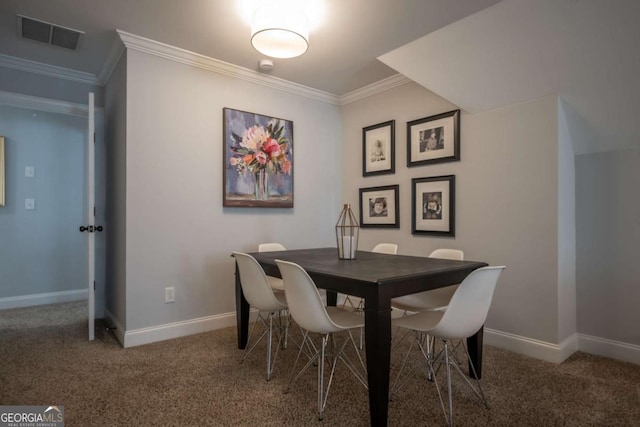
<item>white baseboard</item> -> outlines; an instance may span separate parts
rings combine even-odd
[[[582,334],[573,334],[558,344],[551,343],[496,330],[485,327],[484,332],[484,343],[493,346],[538,359],[556,363],[561,363],[574,353],[579,350],[584,352],[640,365],[640,346]],[[230,327],[236,325],[236,312],[222,314],[127,331],[109,311],[105,310],[106,317],[116,328],[116,335],[121,344],[126,348],[190,335]],[[255,317],[256,311],[252,309],[251,318]]]
[[[0,309],[8,309],[42,305],[68,302],[84,300],[88,299],[88,289],[81,289],[83,290],[78,290],[55,292],[18,296],[14,297],[0,298]]]
[[[555,344],[517,335],[488,328],[484,328],[484,343],[490,345],[535,358],[555,363],[561,363],[579,348],[577,333],[564,340],[559,344]]]
[[[491,329],[485,327],[484,334],[484,343],[535,358],[555,363],[561,363],[577,350],[582,352],[640,365],[640,346],[604,338],[581,334],[573,334],[558,344],[554,344],[512,334]]]
[[[578,334],[579,350],[587,353],[610,358],[640,365],[640,346],[593,336],[582,334]]]
[[[157,326],[126,331],[121,342],[125,348],[141,345],[164,340],[171,339],[214,330],[228,327],[236,325],[236,312],[231,312],[218,315],[210,316],[172,323]]]

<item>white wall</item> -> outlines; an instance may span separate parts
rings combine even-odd
[[[558,104],[558,311],[558,341],[561,342],[566,339],[574,340],[572,344],[577,351],[576,333],[577,329],[576,294],[576,222],[575,193],[576,189],[575,174],[575,156],[564,109],[564,102],[559,99]]]
[[[639,260],[640,234],[640,199],[638,195],[640,187],[640,149],[576,156],[577,275],[578,327],[581,334],[590,335],[590,342],[595,339],[616,341],[619,348],[624,343],[635,345],[635,359],[627,358],[638,363],[640,351],[640,312],[638,305],[640,298],[640,264]],[[612,358],[617,355],[608,353]]]
[[[0,208],[0,301],[0,308],[29,305],[82,298],[86,298],[87,258],[85,236],[78,231],[78,227],[84,223],[83,213],[84,199],[84,144],[86,132],[86,117],[66,115],[5,106],[0,106],[0,135],[5,136],[6,176],[6,205]],[[35,210],[25,210],[25,198],[34,198]],[[25,166],[34,166],[36,175],[32,178],[25,177]]]
[[[494,265],[506,265],[507,269],[501,278],[486,325],[491,329],[549,343],[558,343],[558,195],[557,102],[553,96],[473,115],[461,113],[461,161],[410,168],[406,167],[406,122],[455,109],[453,105],[417,84],[410,83],[342,107],[343,171],[342,189],[346,200],[358,207],[358,188],[400,184],[400,230],[361,229],[361,248],[371,247],[380,241],[399,243],[399,253],[425,256],[438,247],[463,249],[467,259],[482,260]],[[411,178],[448,175],[456,175],[456,238],[411,236]],[[363,178],[361,168],[362,128],[391,119],[396,119],[396,174]]]
[[[126,328],[128,333],[178,322],[225,314],[232,316],[235,309],[234,264],[230,255],[233,250],[253,251],[261,241],[280,241],[289,248],[317,246],[334,246],[334,226],[341,207],[340,118],[338,107],[211,72],[130,49],[127,53],[126,206]],[[222,112],[223,106],[288,119],[294,121],[294,209],[222,208]],[[164,289],[169,286],[176,287],[176,303],[164,304]]]
[[[106,247],[106,280],[105,307],[109,318],[118,322],[116,331],[122,342],[127,320],[126,315],[126,215],[126,116],[127,112],[126,105],[127,100],[126,81],[127,62],[126,55],[122,55],[119,62],[112,73],[105,87],[105,154],[106,174],[105,227]]]
[[[55,77],[2,67],[0,67],[0,91],[5,91],[43,98],[59,100],[85,105],[87,102],[87,93],[92,92],[95,94],[95,105],[99,107],[103,107],[103,88],[98,86]]]

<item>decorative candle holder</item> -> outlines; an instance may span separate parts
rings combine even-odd
[[[339,259],[356,259],[359,233],[359,226],[355,216],[352,211],[349,204],[344,204],[336,225],[336,234],[338,253]]]

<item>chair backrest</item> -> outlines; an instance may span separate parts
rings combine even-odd
[[[452,339],[460,339],[469,337],[478,331],[485,322],[499,276],[505,268],[504,266],[491,266],[477,269],[468,275],[460,284],[453,295],[439,323],[430,333],[436,337]]]
[[[286,247],[283,245],[279,243],[263,243],[258,245],[258,252],[266,252],[281,251],[285,251]]]
[[[263,269],[254,257],[245,253],[233,252],[236,262],[238,266],[243,294],[250,305],[262,311],[274,311],[286,308],[274,295],[270,284]]]
[[[320,333],[328,333],[340,329],[329,317],[317,288],[315,284],[306,271],[299,265],[295,263],[279,260],[275,260],[278,266],[283,280],[287,302],[289,307],[289,311],[295,322],[301,327],[311,332]]]
[[[452,249],[436,249],[428,256],[431,258],[437,258],[455,260],[464,260],[464,252],[460,250]]]
[[[393,254],[393,255],[397,254],[398,245],[397,244],[387,243],[378,243],[372,250],[372,252],[389,254]]]

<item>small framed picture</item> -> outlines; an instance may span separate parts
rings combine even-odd
[[[460,110],[452,111],[412,121],[407,123],[407,166],[409,167],[425,165],[444,162],[459,161],[460,157],[459,129],[460,125]]]
[[[393,174],[395,171],[395,120],[385,122],[363,128],[363,176],[367,176],[387,174]]]
[[[359,189],[360,199],[359,203],[360,211],[360,226],[363,228],[399,228],[399,185],[391,185],[389,186],[384,186],[365,188]]]
[[[426,234],[430,235],[455,237],[455,176],[452,175],[434,177],[418,178],[412,179],[412,234]]]

